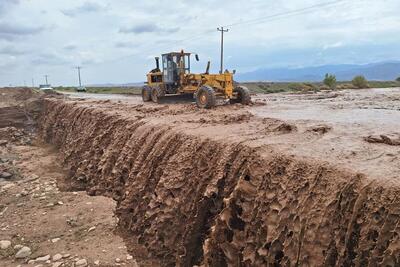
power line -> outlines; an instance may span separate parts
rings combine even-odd
[[[337,1],[333,1],[314,5],[298,9],[292,10],[287,11],[270,15],[249,20],[245,21],[241,21],[223,26],[226,27],[232,27],[245,24],[251,24],[259,22],[264,22],[264,20],[266,20],[270,21],[270,19],[279,18],[285,18],[290,16],[291,15],[295,15],[302,14],[307,11],[313,11],[320,8],[325,7],[332,6],[349,1],[347,0],[335,0]]]
[[[329,6],[333,6],[341,3],[348,2],[348,0],[335,0],[337,1],[333,1],[306,7],[304,8],[292,10],[267,16],[265,17],[261,17],[254,19],[246,21],[241,21],[231,24],[225,25],[223,26],[224,28],[237,26],[243,24],[248,23],[252,23],[260,21],[265,20],[269,19],[269,21],[273,20],[275,18],[279,19],[282,18],[287,18],[283,16],[285,15],[289,15],[287,17],[294,15],[304,14],[307,11],[314,11],[313,9],[317,10],[316,9]],[[191,37],[184,39],[176,41],[172,41],[172,42],[167,45],[171,45],[176,44],[182,43],[188,41],[199,39],[208,34],[213,32],[215,30],[207,30],[203,32]],[[154,46],[151,50],[149,49],[148,51],[154,51]],[[168,46],[166,45],[162,47],[166,47]],[[143,52],[141,53],[145,53],[147,52]]]
[[[348,3],[348,0],[337,0],[324,3],[314,5],[298,9],[291,10],[287,11],[266,16],[244,21],[239,21],[235,23],[229,24],[222,26],[225,28],[230,27],[234,27],[243,25],[248,24],[254,24],[263,23],[279,19],[283,19],[288,17],[297,15],[310,13],[315,11],[321,8],[333,6],[343,3]],[[139,54],[144,54],[152,52],[158,49],[167,49],[176,44],[182,44],[185,42],[203,38],[206,34],[207,35],[215,30],[206,30],[196,35],[180,40],[168,42],[167,44],[160,44],[160,46],[156,45],[147,50],[135,53],[100,63],[101,64],[109,63],[113,62],[117,62],[130,57],[136,56]]]
[[[272,21],[274,19],[281,19],[292,16],[293,15],[297,15],[307,13],[311,13],[305,11],[314,11],[318,9],[319,8],[337,5],[338,4],[348,2],[348,0],[335,0],[337,1],[333,1],[325,3],[315,5],[293,10],[288,11],[275,14],[246,21],[241,21],[223,26],[224,28],[233,27],[244,24],[249,23],[265,22],[264,20]],[[202,38],[204,36],[214,31],[212,30],[206,30],[206,31],[191,37],[185,39],[172,42],[169,44],[175,44]]]

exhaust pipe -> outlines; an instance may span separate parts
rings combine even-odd
[[[209,74],[210,66],[210,61],[208,61],[205,74]]]
[[[159,57],[155,57],[156,65],[156,69],[160,70],[158,69],[160,69],[159,66]]]

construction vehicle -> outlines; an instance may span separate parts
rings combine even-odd
[[[220,102],[240,103],[247,105],[251,102],[249,90],[245,87],[241,86],[234,86],[233,76],[236,71],[231,72],[227,71],[219,74],[209,74],[210,64],[209,61],[205,72],[200,74],[191,74],[190,61],[192,53],[187,53],[182,50],[181,52],[175,52],[167,53],[162,55],[162,71],[160,67],[159,57],[155,57],[156,63],[156,68],[150,71],[147,75],[147,80],[146,84],[142,89],[142,98],[144,102],[151,101],[158,103],[160,99],[166,96],[171,95],[192,94],[199,108],[211,108],[215,106]],[[196,61],[199,61],[199,56],[195,54]]]

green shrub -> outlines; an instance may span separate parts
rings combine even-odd
[[[265,90],[269,88],[271,86],[267,84],[260,84],[259,87],[260,88],[263,90]]]
[[[337,84],[336,76],[331,74],[326,73],[325,77],[323,81],[324,85],[328,86],[332,90],[336,88],[336,82]]]
[[[319,85],[319,90],[330,90],[331,88],[325,85],[321,85],[320,87]]]
[[[318,89],[316,85],[311,83],[290,83],[288,86],[289,89],[293,91],[309,92],[312,91],[318,91]]]
[[[400,82],[400,77],[399,77],[395,80],[398,82]]]
[[[298,83],[290,83],[289,82],[288,87],[290,90],[298,91],[300,86],[300,84]]]
[[[266,94],[274,93],[279,93],[288,91],[283,88],[267,88],[265,89],[264,89],[263,93],[268,93]]]
[[[359,89],[366,88],[368,88],[368,82],[366,78],[364,76],[360,75],[355,77],[354,77],[352,81],[353,86]]]
[[[301,91],[303,92],[318,91],[318,89],[316,85],[311,83],[305,83],[301,84]]]
[[[337,84],[337,89],[342,90],[350,89],[354,89],[354,85],[353,85],[350,83],[343,83],[338,85]]]

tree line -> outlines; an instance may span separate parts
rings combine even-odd
[[[362,75],[358,75],[354,77],[351,82],[354,87],[360,89],[369,87],[368,82],[368,80]],[[333,90],[336,89],[337,84],[337,80],[335,75],[326,73],[323,83],[323,84]],[[400,82],[400,77],[399,77],[395,80],[398,82]]]

